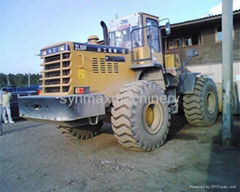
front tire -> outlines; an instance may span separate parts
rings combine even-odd
[[[63,127],[65,131],[70,134],[74,137],[78,138],[80,140],[84,140],[89,139],[97,135],[99,132],[103,124],[103,122],[101,121],[96,125],[87,125],[79,127]]]
[[[197,78],[194,90],[194,93],[191,95],[185,95],[183,99],[184,101],[183,103],[185,116],[188,123],[194,126],[210,126],[214,124],[217,118],[218,114],[218,96],[216,87],[214,81],[212,80],[213,79],[200,77],[201,78]]]
[[[126,85],[122,88],[120,90],[113,101],[112,115],[111,119],[113,131],[115,136],[120,144],[125,147],[132,148],[145,151],[151,151],[155,149],[160,147],[164,142],[167,136],[169,130],[170,120],[170,115],[167,100],[163,89],[156,82],[148,81],[138,81]]]

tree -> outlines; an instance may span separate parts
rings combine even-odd
[[[0,73],[0,87],[2,87],[6,85],[7,83],[7,78],[6,74],[2,73]]]
[[[7,85],[7,75],[8,75],[10,83],[10,85],[16,86],[19,87],[28,86],[28,74],[24,73],[26,74],[17,73],[19,74],[8,74],[0,73],[0,87],[8,86]],[[40,83],[40,79],[39,81],[40,75],[41,74],[30,74],[31,84],[32,85],[39,85]]]

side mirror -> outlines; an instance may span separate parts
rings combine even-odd
[[[165,29],[166,35],[170,35],[171,34],[171,30],[170,23],[168,21],[165,26]]]

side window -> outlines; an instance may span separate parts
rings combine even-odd
[[[220,26],[219,25],[216,29],[216,36],[215,34],[216,38],[216,42],[221,42],[222,40],[222,27]],[[234,26],[232,30],[233,33],[232,36],[234,40]]]
[[[218,42],[222,41],[222,30],[221,26],[218,26],[216,30],[216,42]]]
[[[157,52],[160,52],[160,48],[159,33],[158,21],[153,19],[148,18],[146,19],[147,29],[147,38],[148,46],[152,48]]]

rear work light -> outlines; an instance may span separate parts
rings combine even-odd
[[[90,92],[90,87],[76,87],[75,90],[75,94],[89,94]]]

